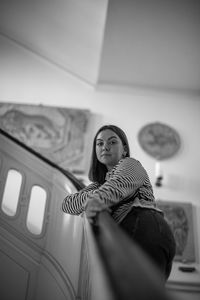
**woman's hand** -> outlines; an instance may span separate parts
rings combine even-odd
[[[108,209],[107,205],[102,201],[98,195],[99,194],[94,194],[90,196],[87,199],[85,206],[85,213],[87,218],[90,223],[94,223],[94,219],[99,212],[103,210]]]

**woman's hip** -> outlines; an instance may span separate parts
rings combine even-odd
[[[128,214],[123,220],[120,225],[131,237],[137,241],[143,241],[146,243],[152,243],[160,245],[161,243],[165,247],[170,247],[173,256],[175,253],[175,242],[173,234],[169,225],[165,219],[162,213],[153,209],[136,207],[133,207],[131,211]]]

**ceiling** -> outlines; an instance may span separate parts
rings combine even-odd
[[[92,0],[0,0],[0,34],[49,61],[76,78],[88,83],[96,88],[111,86],[150,88],[181,91],[200,94],[200,0]]]

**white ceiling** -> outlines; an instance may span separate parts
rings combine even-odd
[[[95,87],[112,86],[121,86],[175,90],[200,94],[200,0],[194,0],[59,0],[0,0],[0,33],[24,47],[63,69],[78,79],[86,82]]]

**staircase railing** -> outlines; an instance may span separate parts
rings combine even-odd
[[[146,255],[122,230],[114,221],[107,211],[99,213],[96,225],[90,225],[86,219],[85,222],[85,237],[88,250],[89,263],[90,267],[89,282],[92,297],[91,300],[122,300],[126,299],[141,300],[169,300],[172,298],[168,294],[163,283],[162,276],[154,265],[149,260]]]

